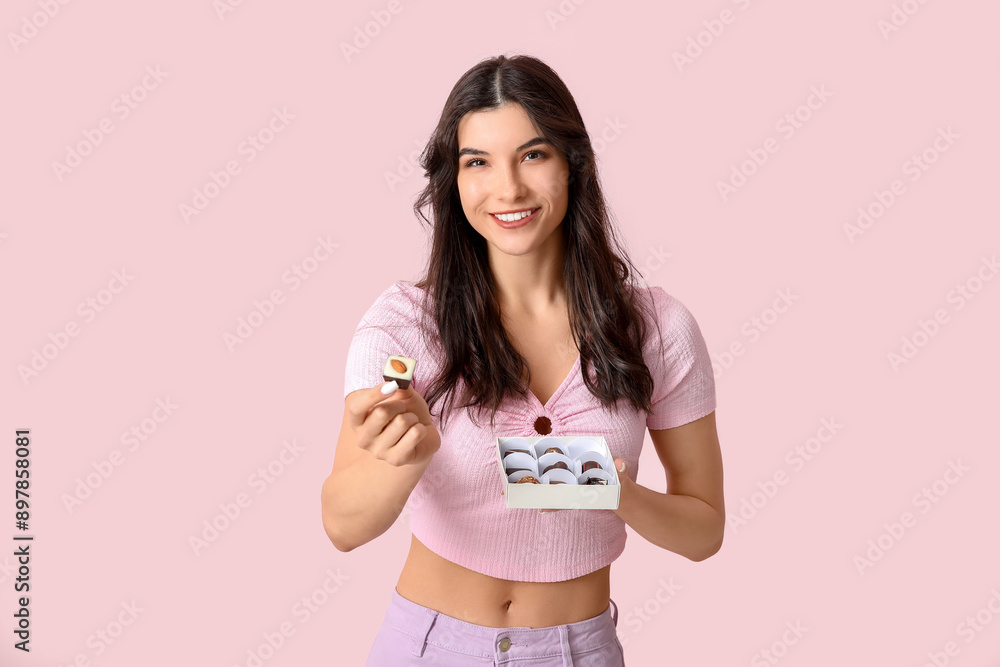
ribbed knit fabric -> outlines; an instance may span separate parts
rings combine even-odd
[[[605,409],[586,387],[578,358],[568,376],[543,406],[532,393],[527,401],[518,398],[503,405],[496,415],[495,431],[490,429],[487,413],[483,429],[471,420],[466,409],[453,410],[440,432],[443,443],[409,497],[410,529],[419,540],[437,554],[464,567],[500,579],[536,582],[555,582],[580,577],[610,564],[623,552],[626,539],[625,523],[611,510],[567,510],[549,513],[506,507],[495,451],[497,437],[517,436],[538,437],[533,424],[540,415],[551,419],[552,436],[604,435],[612,454],[627,461],[627,474],[635,481],[646,428],[663,429],[680,426],[711,413],[716,407],[715,384],[708,350],[696,320],[684,305],[660,287],[637,288],[653,300],[661,331],[654,325],[643,355],[655,381],[651,413],[636,411],[622,400],[617,414]],[[435,333],[426,331],[430,313],[423,301],[424,293],[411,282],[399,281],[384,291],[364,315],[354,335],[346,361],[345,396],[354,391],[383,383],[382,372],[388,355],[401,355],[417,359],[412,387],[422,395],[441,368],[442,360],[431,342]]]

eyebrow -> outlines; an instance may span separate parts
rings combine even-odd
[[[545,144],[550,143],[542,137],[535,137],[515,149],[515,152],[519,152],[530,147],[540,144]],[[476,155],[489,156],[489,153],[475,148],[466,147],[461,149],[458,153],[458,157],[465,155]]]

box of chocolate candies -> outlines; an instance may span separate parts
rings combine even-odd
[[[620,494],[619,478],[604,436],[546,436],[542,437],[497,437],[497,458],[504,483],[504,493],[507,508],[558,509],[618,509]]]

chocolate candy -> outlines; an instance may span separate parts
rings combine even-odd
[[[561,449],[557,447],[549,447],[549,448],[545,450],[544,454],[555,453],[563,453]]]
[[[531,470],[528,468],[507,468],[505,471],[507,475],[510,475],[516,472],[522,471],[526,471]]]
[[[561,469],[568,470],[568,467],[566,463],[562,461],[559,461],[548,466],[543,470],[543,474],[553,469]]]
[[[601,467],[599,462],[595,461],[585,461],[582,466],[582,473],[592,469]]]
[[[517,453],[521,453],[531,455],[531,452],[527,450],[521,449],[509,449],[503,456],[503,458],[506,458],[509,454],[517,452]]]
[[[525,483],[540,484],[541,482],[533,476],[528,475],[520,478],[516,483],[519,484]]]
[[[606,485],[608,484],[607,480],[601,479],[596,477],[592,477],[586,481],[585,485]]]
[[[383,371],[383,377],[385,381],[396,381],[400,389],[407,389],[411,382],[416,363],[415,359],[394,355],[390,355]]]

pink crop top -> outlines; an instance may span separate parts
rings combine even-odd
[[[581,374],[579,357],[566,378],[543,406],[531,392],[528,399],[508,400],[497,413],[495,431],[490,430],[488,412],[481,429],[470,419],[467,409],[452,410],[441,434],[442,444],[408,499],[411,532],[433,552],[466,568],[500,579],[535,582],[554,582],[580,577],[611,564],[623,552],[626,539],[625,523],[611,510],[567,510],[542,514],[536,509],[507,509],[495,452],[496,437],[517,436],[537,437],[536,418],[543,416],[551,420],[551,436],[604,435],[612,454],[628,462],[627,474],[635,481],[646,429],[665,429],[680,426],[711,413],[716,407],[715,384],[708,349],[697,323],[685,306],[658,286],[648,288],[658,314],[663,346],[653,326],[643,355],[655,381],[651,413],[636,411],[624,400],[617,414],[610,412],[588,391]],[[411,387],[422,395],[442,365],[419,325],[424,293],[410,281],[399,281],[384,291],[364,315],[354,335],[346,361],[345,396],[354,391],[383,383],[382,372],[388,355],[402,355],[418,360]]]

